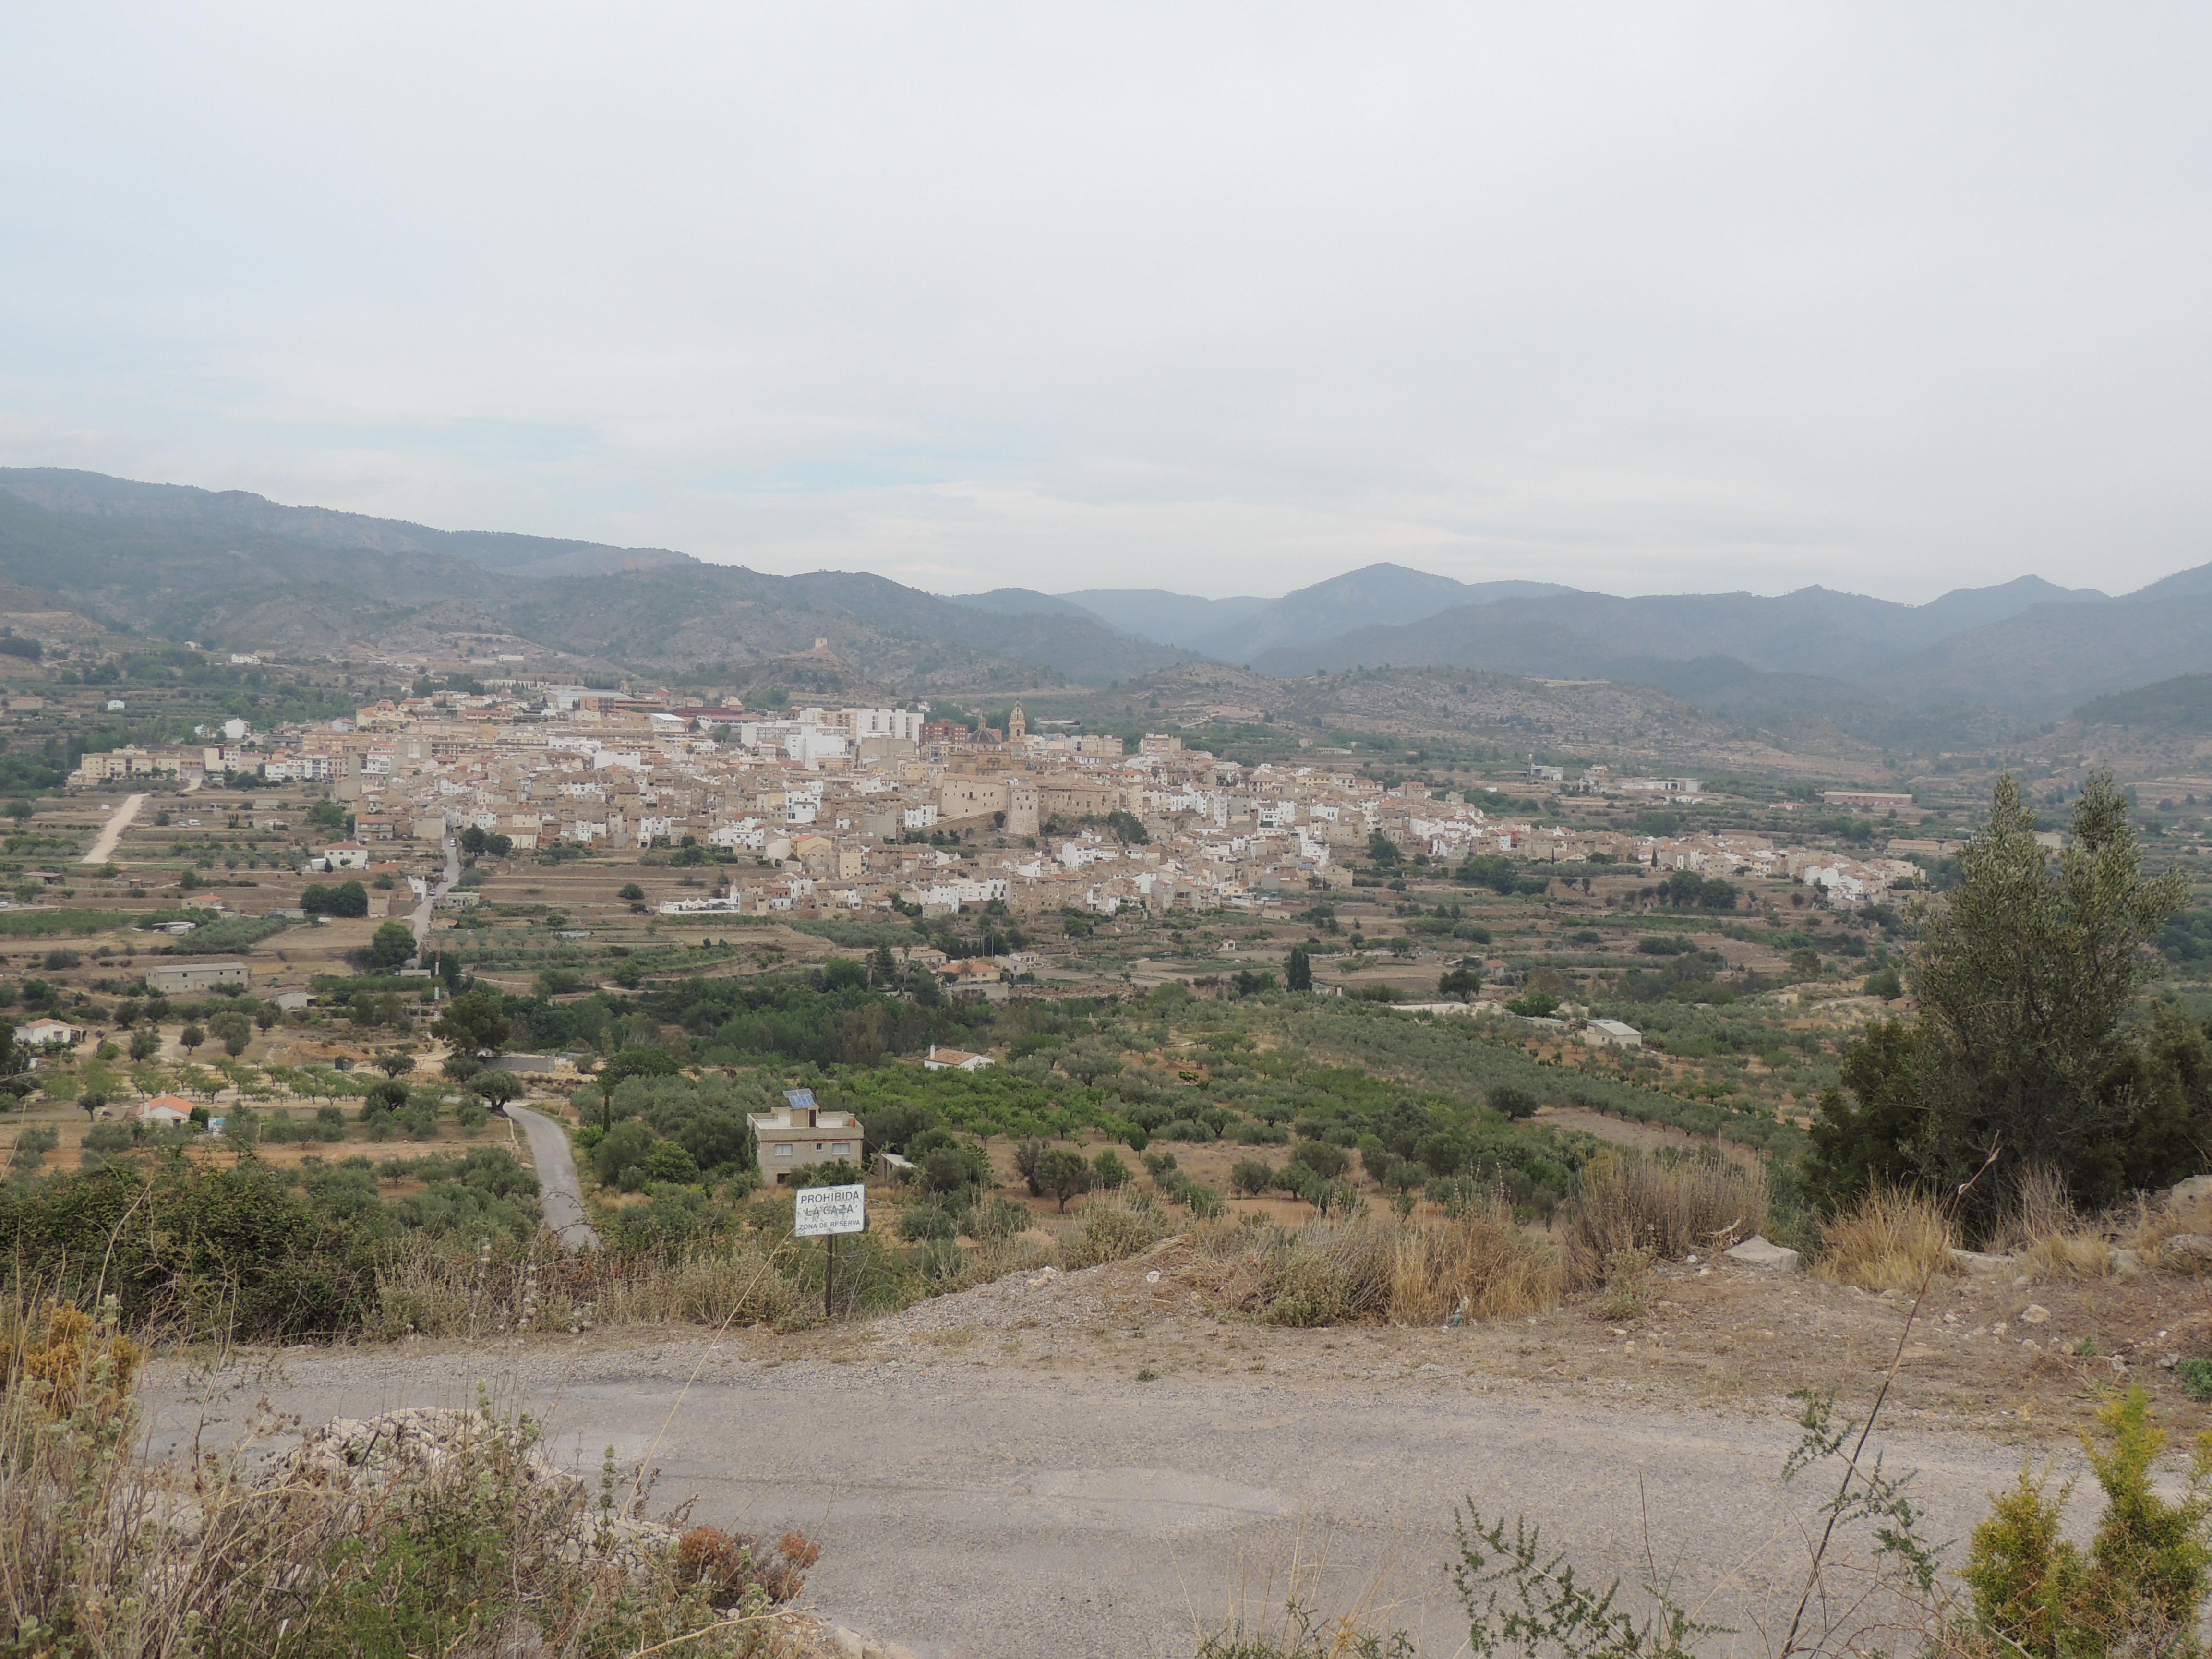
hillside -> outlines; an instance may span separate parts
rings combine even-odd
[[[1827,722],[1808,717],[1781,731],[1752,726],[1645,685],[1607,681],[1557,683],[1504,674],[1409,668],[1373,669],[1340,676],[1285,680],[1222,665],[1191,662],[1131,683],[1104,700],[1114,702],[1141,696],[1157,717],[1188,727],[1235,727],[1263,722],[1307,734],[1320,746],[1334,734],[1370,733],[1461,750],[1472,745],[1657,767],[1758,770],[1854,778],[1881,775],[1879,752]]]
[[[2083,726],[2124,726],[2145,737],[2194,737],[2212,734],[2212,673],[2197,673],[2154,683],[2132,690],[2100,696],[2076,708],[2071,719]]]
[[[210,491],[192,487],[143,483],[62,468],[0,468],[0,490],[57,514],[186,539],[269,538],[329,549],[391,554],[428,554],[464,560],[489,570],[532,577],[595,574],[693,562],[689,556],[666,550],[619,548],[576,540],[498,532],[452,532],[317,507],[289,507],[246,491]]]
[[[1121,635],[1088,615],[1008,615],[965,607],[869,574],[830,572],[787,577],[705,562],[678,553],[527,537],[437,531],[402,522],[280,505],[242,492],[213,492],[45,469],[0,469],[0,577],[54,594],[58,603],[111,629],[294,652],[372,647],[381,651],[434,651],[462,639],[507,636],[597,665],[669,673],[702,665],[757,665],[828,641],[830,650],[878,675],[927,685],[1020,685],[1048,674],[1078,682],[1110,682],[1152,671],[1187,653]]]

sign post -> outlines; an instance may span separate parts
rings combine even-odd
[[[836,1235],[863,1232],[866,1229],[866,1188],[862,1183],[802,1188],[794,1194],[794,1237],[823,1237],[825,1240],[825,1269],[824,1318],[831,1317],[834,1285],[834,1246]]]

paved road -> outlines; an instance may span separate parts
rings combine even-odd
[[[1602,1401],[1474,1393],[1455,1374],[1300,1389],[1261,1377],[1154,1382],[996,1370],[952,1354],[923,1362],[777,1363],[690,1340],[655,1345],[648,1335],[619,1353],[546,1346],[499,1354],[289,1354],[284,1378],[240,1378],[220,1413],[240,1423],[259,1396],[313,1421],[403,1405],[471,1406],[478,1376],[501,1401],[540,1413],[555,1454],[593,1480],[604,1448],[661,1469],[656,1503],[698,1496],[697,1518],[768,1534],[799,1526],[825,1545],[809,1597],[828,1616],[939,1659],[1190,1659],[1196,1628],[1213,1626],[1241,1595],[1255,1606],[1280,1602],[1291,1560],[1324,1564],[1314,1600],[1340,1609],[1370,1589],[1431,1655],[1459,1652],[1467,1631],[1444,1578],[1453,1506],[1471,1495],[1491,1514],[1524,1512],[1596,1571],[1641,1575],[1647,1548],[1706,1620],[1741,1632],[1705,1644],[1713,1652],[1765,1653],[1800,1583],[1805,1522],[1821,1493],[1778,1479],[1796,1430],[1779,1404],[1730,1416],[1606,1407]],[[1958,1540],[2019,1468],[2019,1452],[1977,1439],[1892,1436],[1889,1468],[1917,1464],[1934,1537]],[[156,1380],[167,1445],[191,1433],[190,1391]]]
[[[147,798],[144,793],[134,793],[126,797],[111,815],[90,848],[79,860],[82,865],[96,865],[106,862],[112,854],[121,835],[134,818]]]
[[[522,1127],[530,1146],[540,1187],[540,1208],[546,1225],[566,1249],[586,1251],[600,1249],[603,1242],[586,1218],[570,1142],[562,1127],[538,1111],[511,1103],[505,1109],[507,1115]]]
[[[410,915],[409,924],[415,939],[418,957],[429,932],[435,900],[447,892],[457,884],[460,872],[458,840],[448,836],[444,843],[446,862],[442,876],[426,895]]]

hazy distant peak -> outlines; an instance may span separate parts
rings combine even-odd
[[[70,468],[0,468],[0,489],[46,511],[69,517],[185,522],[231,534],[277,537],[326,547],[360,548],[386,554],[423,553],[462,559],[484,568],[533,575],[592,574],[693,562],[690,556],[665,549],[617,547],[580,540],[497,532],[450,531],[325,507],[287,506],[252,492],[140,482]]]
[[[1159,589],[1096,589],[1069,592],[1059,596],[1121,632],[1163,644],[1188,647],[1196,640],[1250,617],[1272,601],[1256,597],[1207,598]]]
[[[1382,561],[1285,594],[1240,623],[1192,641],[1193,647],[1228,661],[1249,662],[1264,652],[1314,644],[1365,629],[1412,624],[1461,606],[1566,593],[1575,591],[1555,584],[1516,580],[1471,583]]]
[[[1081,617],[1097,621],[1105,620],[1081,603],[1026,588],[1008,586],[978,593],[943,596],[954,604],[1004,615],[1056,615]]]

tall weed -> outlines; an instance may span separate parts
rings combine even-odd
[[[264,1419],[249,1443],[217,1455],[191,1448],[173,1465],[147,1456],[134,1384],[135,1352],[116,1331],[118,1307],[111,1301],[91,1320],[64,1308],[17,1307],[0,1386],[0,1651],[56,1659],[230,1659],[270,1653],[324,1659],[383,1653],[510,1654],[553,1659],[659,1650],[764,1659],[781,1650],[771,1603],[796,1589],[813,1546],[795,1536],[748,1558],[744,1540],[714,1534],[726,1548],[684,1553],[676,1530],[642,1519],[642,1495],[618,1504],[611,1459],[598,1499],[537,1454],[535,1424],[495,1413],[405,1413],[316,1432],[281,1456],[293,1425]]]
[[[1416,1221],[1388,1212],[1362,1211],[1338,1223],[1316,1221],[1294,1231],[1250,1221],[1203,1234],[1194,1272],[1221,1305],[1281,1325],[1310,1327],[1360,1321],[1437,1325],[1453,1316],[1486,1318],[1519,1316],[1557,1304],[1565,1280],[1557,1255],[1518,1226],[1502,1199],[1492,1199],[1441,1221]]]
[[[1813,1269],[1819,1277],[1868,1290],[1912,1292],[1929,1276],[1952,1273],[1950,1226],[1935,1200],[1916,1189],[1876,1188],[1869,1190],[1853,1208],[1821,1224],[1821,1249]]]
[[[1559,1232],[1570,1277],[1577,1286],[1592,1287],[1605,1283],[1613,1266],[1628,1252],[1646,1251],[1661,1259],[1679,1259],[1693,1252],[1718,1250],[1765,1229],[1771,1201],[1765,1170],[1710,1158],[1659,1159],[1608,1154],[1593,1161],[1565,1212]]]

